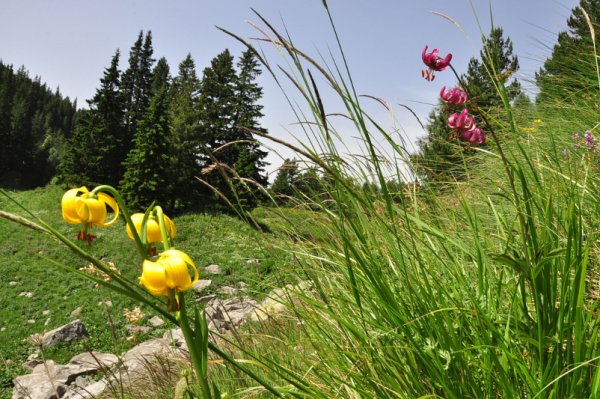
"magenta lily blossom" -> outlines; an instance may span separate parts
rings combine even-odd
[[[461,132],[460,136],[459,136],[461,140],[469,143],[475,145],[480,145],[484,144],[486,140],[486,136],[484,131],[480,128],[476,128],[470,131],[465,131]]]
[[[464,108],[460,114],[456,113],[452,114],[448,119],[448,126],[451,128],[463,133],[467,131],[473,131],[476,127],[476,125],[473,117],[468,115],[468,109]]]
[[[462,105],[467,101],[468,97],[465,91],[460,88],[448,89],[447,90],[445,85],[440,92],[440,96],[444,102],[458,105]]]
[[[422,59],[424,63],[429,69],[422,71],[422,76],[427,80],[432,82],[435,78],[434,71],[442,71],[448,67],[452,58],[452,54],[450,52],[444,59],[438,56],[439,52],[438,49],[434,49],[431,53],[427,53],[428,46],[426,45],[422,53]]]

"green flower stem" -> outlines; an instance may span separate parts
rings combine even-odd
[[[171,242],[170,237],[167,233],[167,232],[164,220],[164,214],[162,208],[159,206],[155,206],[154,210],[156,211],[157,216],[161,232],[163,247],[165,251],[171,248]]]
[[[147,251],[146,247],[141,240],[138,233],[136,228],[132,221],[131,217],[123,200],[121,196],[117,190],[111,186],[107,185],[102,185],[95,188],[91,191],[91,194],[94,195],[102,191],[110,193],[115,199],[120,207],[127,224],[131,231],[134,238],[135,243],[142,260],[145,260],[147,256]]]
[[[200,352],[201,349],[196,346],[194,338],[194,334],[190,327],[189,320],[187,316],[183,293],[180,292],[176,295],[179,302],[180,311],[176,312],[176,317],[182,330],[192,361],[197,377],[200,382],[203,395],[203,399],[211,399],[211,394],[205,369],[203,367],[202,356]],[[199,334],[201,332],[197,331],[194,333]]]

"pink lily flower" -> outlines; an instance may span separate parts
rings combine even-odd
[[[468,115],[468,109],[464,108],[460,114],[454,112],[448,119],[448,127],[456,130],[460,132],[461,134],[468,131],[469,132],[473,131],[477,127],[473,117]]]
[[[460,136],[459,136],[462,141],[468,142],[471,144],[475,145],[479,145],[484,144],[486,140],[486,136],[484,131],[479,128],[476,128],[471,131],[465,131],[461,132]]]
[[[442,71],[448,67],[452,58],[452,54],[450,53],[443,59],[438,56],[439,52],[438,49],[434,49],[431,53],[427,53],[428,46],[426,45],[422,53],[422,59],[424,63],[429,69],[422,71],[422,76],[427,80],[432,82],[435,78],[434,71]]]
[[[464,104],[468,98],[466,92],[460,88],[458,88],[447,90],[445,85],[440,92],[440,96],[442,100],[448,103],[459,105]]]

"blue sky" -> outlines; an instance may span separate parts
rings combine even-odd
[[[25,65],[32,75],[38,75],[52,88],[59,86],[62,93],[78,100],[80,106],[93,95],[103,71],[118,47],[122,53],[122,68],[126,67],[128,53],[140,30],[152,30],[155,58],[166,56],[173,74],[188,51],[193,55],[200,73],[213,57],[227,47],[236,56],[243,50],[240,44],[215,28],[221,26],[246,38],[260,35],[247,21],[259,22],[249,7],[255,8],[280,29],[285,26],[299,48],[317,58],[323,53],[327,62],[330,49],[337,54],[333,35],[321,0],[174,0],[0,0],[0,60],[16,66]],[[479,18],[483,31],[488,32],[491,25],[490,8],[495,26],[501,26],[512,41],[521,66],[518,76],[525,85],[550,53],[558,32],[566,30],[566,21],[578,0],[473,0],[475,13],[469,0],[330,0],[329,4],[340,35],[358,92],[383,98],[393,105],[398,123],[410,141],[423,134],[415,118],[396,104],[410,105],[424,121],[443,85],[455,84],[451,73],[440,73],[432,84],[421,78],[421,52],[425,44],[454,54],[453,64],[459,73],[464,71],[470,57],[478,55],[481,46],[480,33],[475,15]],[[280,90],[266,73],[259,79],[264,91],[263,103],[265,116],[262,123],[273,135],[288,139],[296,121]],[[327,112],[340,112],[339,104],[323,89]],[[283,63],[281,57],[267,45],[261,44],[272,64]],[[388,113],[379,106],[371,109],[377,119],[389,119]],[[453,24],[431,11],[448,15],[460,24],[464,33]],[[272,169],[282,162],[271,156]],[[290,154],[282,149],[283,157]]]

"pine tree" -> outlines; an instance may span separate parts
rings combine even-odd
[[[200,127],[199,98],[201,82],[196,73],[196,68],[192,57],[189,53],[180,64],[178,74],[172,81],[170,112],[172,122],[173,156],[178,172],[176,179],[177,183],[174,195],[177,199],[177,207],[181,209],[189,209],[205,203],[209,196],[206,187],[198,182],[195,177],[200,175],[201,161],[203,160],[202,139]]]
[[[279,204],[284,204],[288,202],[290,198],[295,196],[299,181],[301,177],[299,171],[298,161],[296,160],[285,159],[283,164],[279,168],[274,181],[270,188],[270,192]]]
[[[235,88],[237,77],[233,65],[233,58],[227,49],[212,59],[210,66],[204,69],[200,89],[200,94],[198,101],[200,120],[200,150],[202,155],[199,160],[204,171],[211,171],[202,176],[207,182],[227,197],[233,199],[233,194],[229,186],[232,177],[230,172],[238,158],[239,152],[234,145],[224,145],[237,139],[233,134],[234,121],[236,109]],[[216,163],[212,157],[216,157]]]
[[[121,179],[124,171],[122,163],[126,156],[130,146],[123,121],[123,111],[122,96],[120,90],[120,72],[118,68],[120,54],[117,50],[111,61],[110,65],[105,71],[100,86],[92,99],[88,100],[89,110],[81,114],[78,125],[69,141],[60,167],[62,180],[71,184],[108,184],[116,186]]]
[[[130,144],[137,130],[138,123],[145,114],[151,100],[153,76],[152,67],[154,62],[153,56],[152,36],[149,30],[144,37],[143,31],[140,31],[138,38],[130,50],[129,63],[128,69],[123,73],[122,80],[122,91],[124,110],[124,118],[128,139]]]
[[[598,89],[598,79],[596,71],[595,57],[592,39],[592,33],[584,15],[583,10],[587,13],[592,24],[595,28],[595,42],[600,44],[600,2],[596,0],[580,0],[580,6],[572,9],[572,13],[567,22],[568,30],[560,33],[551,55],[545,62],[543,67],[536,76],[537,83],[540,89],[537,101],[541,102],[546,101],[550,98],[556,99],[562,102],[576,102],[581,98],[597,93]]]
[[[61,142],[71,134],[73,119],[76,111],[75,106],[68,98],[63,98],[58,88],[54,91],[49,90],[39,77],[30,78],[25,68],[21,67],[15,73],[12,66],[8,66],[0,62],[0,139],[2,143],[0,150],[0,184],[7,187],[26,188],[47,184],[54,175],[56,164],[56,151],[60,149]]]
[[[169,88],[171,83],[170,68],[167,61],[165,57],[161,57],[156,64],[153,71],[152,80],[152,91],[151,89],[152,96],[159,92],[163,88]]]
[[[164,87],[154,97],[144,117],[140,122],[134,140],[134,145],[124,162],[125,173],[120,185],[124,198],[134,211],[144,211],[154,200],[166,209],[170,209],[174,206],[172,173],[175,173],[171,160],[172,148],[171,149],[169,106],[167,99],[168,95],[167,91]]]
[[[259,199],[257,183],[264,186],[267,181],[264,175],[264,160],[266,153],[259,148],[252,135],[246,128],[266,132],[260,127],[259,120],[262,116],[262,106],[257,102],[262,96],[262,89],[254,82],[261,72],[253,52],[245,51],[238,62],[239,75],[233,67],[233,58],[227,49],[212,60],[210,67],[205,69],[201,86],[199,102],[203,143],[208,153],[215,157],[216,161],[209,157],[204,160],[204,166],[214,166],[211,173],[205,176],[209,183],[235,203],[246,208],[255,207]]]
[[[462,75],[461,80],[470,96],[469,105],[472,110],[477,112],[481,111],[494,114],[498,117],[503,106],[502,100],[496,88],[496,83],[500,82],[506,89],[509,101],[514,100],[521,92],[520,83],[512,77],[519,67],[517,55],[513,55],[513,47],[510,38],[504,38],[502,27],[492,27],[489,36],[485,38],[484,45],[479,58],[471,58],[466,74]],[[412,157],[413,162],[421,178],[433,181],[441,181],[459,179],[464,178],[465,166],[464,157],[469,155],[469,149],[452,139],[452,131],[447,125],[448,117],[455,112],[460,112],[462,106],[449,105],[439,100],[438,105],[430,114],[427,126],[427,136],[418,140],[419,152]]]
[[[263,90],[255,81],[261,73],[258,61],[251,50],[246,50],[240,58],[237,65],[239,71],[235,93],[236,103],[236,114],[234,118],[234,129],[238,130],[235,135],[240,140],[245,140],[240,145],[240,152],[244,154],[235,164],[235,168],[241,176],[251,179],[263,185],[267,185],[267,180],[264,172],[266,152],[262,151],[252,135],[248,130],[240,129],[241,127],[266,133],[266,130],[261,127],[259,120],[263,117],[262,110],[263,106],[258,102],[262,98]]]

